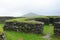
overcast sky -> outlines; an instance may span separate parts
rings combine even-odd
[[[42,15],[60,15],[60,0],[0,0],[0,16],[20,16],[25,14],[28,13],[32,12],[35,13]]]

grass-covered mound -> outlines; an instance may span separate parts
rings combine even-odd
[[[22,23],[26,23],[35,24],[41,24],[39,23],[43,24],[44,24],[44,23],[32,20],[29,20],[29,18],[15,18],[17,19],[6,20],[6,22],[13,22],[20,23],[18,22]]]
[[[16,18],[18,19],[7,20],[4,27],[5,31],[6,29],[13,30],[23,32],[34,33],[38,33],[39,34],[43,32],[43,28],[44,24],[43,22],[40,22],[32,20],[32,21],[27,18]]]
[[[30,20],[27,18],[18,18],[14,19],[6,20],[6,22],[17,22],[26,21]]]

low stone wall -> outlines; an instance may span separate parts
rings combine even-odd
[[[5,21],[10,19],[14,19],[16,17],[0,17],[0,23],[4,23]]]
[[[4,33],[1,34],[0,32],[0,40],[5,40],[5,38]]]
[[[54,22],[59,22],[60,20],[60,18],[50,18],[49,21],[50,19],[50,23],[54,24]]]
[[[43,29],[44,23],[42,22],[39,24],[26,23],[22,22],[6,22],[4,28],[4,30],[12,30],[22,32],[29,33],[33,33],[42,34],[43,33]]]
[[[33,20],[37,21],[44,22],[44,24],[49,24],[49,18],[36,18]]]
[[[60,23],[56,22],[54,24],[54,34],[60,36]]]
[[[43,22],[45,22],[43,23],[48,25],[49,24],[53,24],[54,26],[54,22],[59,22],[60,20],[60,18],[34,18],[30,20],[33,20]]]

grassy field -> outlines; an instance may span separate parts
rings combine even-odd
[[[7,31],[9,30],[5,31],[6,40],[55,40],[60,40],[60,37],[57,37],[52,34],[54,34],[53,29],[54,31],[54,26],[45,25],[44,27],[43,34],[37,35],[39,34],[30,34],[18,32],[12,31]],[[44,36],[48,35],[46,34],[50,34],[50,35],[49,39],[48,38],[44,38]],[[0,24],[0,28],[2,28],[3,26],[3,24]],[[0,29],[0,30],[1,30],[2,29]]]

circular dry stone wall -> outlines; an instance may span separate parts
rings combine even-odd
[[[21,32],[30,33],[42,34],[43,33],[43,29],[44,23],[42,22],[34,23],[30,22],[32,23],[22,22],[6,22],[4,28],[4,30],[12,30]]]

